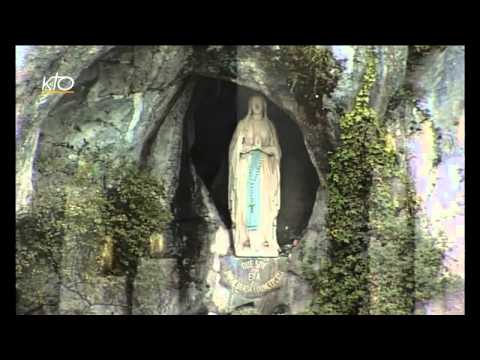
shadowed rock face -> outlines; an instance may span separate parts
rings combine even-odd
[[[333,94],[321,94],[326,115],[314,126],[309,122],[304,108],[289,91],[286,73],[270,64],[277,48],[271,46],[267,52],[251,46],[223,47],[157,46],[85,47],[46,46],[31,50],[17,76],[16,182],[17,214],[27,211],[33,191],[42,191],[43,184],[52,180],[42,175],[38,159],[42,157],[58,159],[65,170],[65,184],[75,171],[79,156],[86,145],[96,147],[112,160],[125,156],[152,167],[152,175],[166,183],[167,194],[175,219],[165,235],[167,249],[162,259],[145,259],[133,287],[123,279],[102,278],[74,289],[75,297],[55,293],[61,313],[144,313],[151,314],[208,313],[236,312],[221,302],[232,294],[220,285],[220,257],[231,255],[229,233],[230,220],[227,208],[228,147],[238,119],[244,117],[248,97],[257,91],[267,97],[269,116],[278,132],[283,155],[281,164],[282,202],[278,222],[278,242],[285,246],[297,239],[300,245],[293,249],[288,264],[288,273],[282,289],[255,303],[253,313],[278,311],[300,313],[308,307],[313,292],[302,276],[301,265],[307,256],[319,260],[326,257],[325,219],[327,194],[325,178],[328,172],[327,153],[338,144],[338,124],[341,113],[351,109],[367,64],[365,47],[334,47],[334,56],[346,64]],[[416,96],[432,106],[433,121],[446,135],[460,139],[452,148],[444,141],[444,157],[438,171],[450,174],[452,166],[462,169],[463,130],[463,81],[457,81],[463,69],[463,47],[448,47],[446,52],[433,54],[420,63],[414,75],[406,67],[408,48],[403,46],[377,47],[377,76],[372,90],[371,105],[383,118],[394,93],[409,79],[417,77]],[[42,77],[58,72],[75,78],[75,95],[40,98]],[[72,241],[68,263],[88,256]],[[403,109],[405,104],[401,103],[395,109],[407,123],[415,115]],[[456,237],[453,255],[461,260],[463,237]],[[409,139],[409,134],[395,132],[393,125],[392,134],[401,145]],[[447,301],[452,309],[462,308],[462,295]],[[450,312],[438,305],[434,313]],[[153,272],[159,274],[151,283],[149,276]],[[457,266],[454,270],[461,275],[464,269]],[[173,274],[175,281],[162,281]],[[461,198],[462,190],[451,191]],[[401,166],[408,167],[404,156]],[[416,177],[417,185],[422,183],[421,177]],[[73,289],[67,282],[63,288]]]

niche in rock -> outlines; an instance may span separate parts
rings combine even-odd
[[[192,124],[190,132],[186,137],[185,143],[189,144],[189,156],[198,174],[209,191],[220,216],[227,227],[231,227],[231,220],[228,208],[228,154],[230,142],[237,124],[246,114],[249,97],[257,93],[253,90],[227,81],[204,77],[199,77],[193,93],[186,121]],[[293,239],[298,238],[307,224],[311,214],[319,184],[319,180],[304,143],[303,136],[297,124],[279,108],[267,98],[269,119],[275,124],[282,151],[281,168],[281,207],[278,218],[277,227],[277,239],[280,245],[289,244]]]

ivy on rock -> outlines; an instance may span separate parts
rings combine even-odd
[[[69,257],[92,258],[89,254],[93,254],[93,261],[88,261],[82,265],[85,269],[79,272],[84,282],[88,282],[96,276],[109,275],[126,275],[130,277],[135,275],[137,263],[140,257],[149,255],[149,238],[153,235],[162,233],[172,218],[169,207],[165,200],[163,184],[151,176],[148,169],[139,169],[134,162],[126,160],[113,162],[106,154],[93,149],[87,149],[78,158],[76,171],[71,175],[70,165],[63,184],[53,181],[46,181],[37,191],[32,202],[31,211],[17,220],[17,243],[16,262],[18,306],[20,313],[27,313],[30,309],[50,303],[47,298],[55,298],[55,294],[45,282],[54,283],[53,287],[58,286],[59,282],[67,279],[65,271],[70,265]],[[48,176],[60,175],[67,170],[57,161],[42,162],[42,173]]]
[[[370,49],[362,85],[352,110],[340,119],[341,134],[339,146],[329,159],[330,171],[327,178],[329,195],[327,220],[326,224],[329,249],[327,262],[322,266],[320,271],[313,271],[312,262],[306,264],[305,273],[312,283],[316,294],[311,311],[317,314],[413,314],[416,301],[436,295],[439,287],[443,257],[443,252],[435,246],[417,247],[415,229],[416,197],[405,166],[400,165],[396,152],[395,139],[389,134],[386,122],[381,120],[369,104],[369,94],[376,77],[376,56]]]
[[[375,59],[372,54],[367,65],[367,69],[363,77],[363,85],[359,92],[353,109],[342,118],[340,123],[341,137],[341,143],[335,153],[331,155],[329,160],[330,170],[327,180],[329,192],[327,224],[327,234],[329,241],[329,261],[320,273],[311,277],[317,294],[314,304],[315,312],[323,314],[358,314],[368,307],[368,263],[367,259],[368,243],[368,208],[367,204],[372,181],[371,164],[372,160],[369,154],[369,144],[376,139],[377,133],[374,111],[369,107],[369,91],[375,79]]]

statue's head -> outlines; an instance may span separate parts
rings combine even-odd
[[[266,117],[266,102],[265,100],[262,96],[256,95],[252,96],[249,100],[248,113],[249,116],[256,115],[260,115],[261,119]]]

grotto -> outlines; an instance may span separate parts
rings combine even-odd
[[[431,166],[429,191],[436,193],[436,170],[448,165],[463,170],[463,47],[357,46],[40,46],[30,47],[23,63],[17,65],[16,158],[17,276],[17,314],[65,314],[170,315],[213,314],[217,315],[462,313],[463,285],[445,290],[445,280],[431,277],[443,265],[462,285],[462,239],[444,229],[425,225],[435,222],[419,183],[418,166]],[[270,138],[278,142],[278,149],[260,158],[279,167],[278,195],[274,187],[261,188],[271,196],[254,200],[267,210],[270,201],[278,206],[271,222],[273,232],[263,245],[278,242],[278,255],[239,256],[236,239],[239,226],[230,206],[234,133],[251,115],[253,99],[264,100],[263,117],[271,122]],[[74,78],[73,93],[58,94],[42,91],[42,78],[56,73]],[[448,252],[459,261],[450,264],[430,240],[446,232]],[[417,274],[405,279],[422,255],[436,256],[435,271],[416,264]],[[420,193],[424,208],[415,214],[412,201],[415,191]],[[356,275],[362,298],[352,298],[351,280]],[[461,206],[449,215],[449,221],[459,221]],[[410,160],[409,154],[423,152],[429,156]],[[368,267],[351,266],[351,258]],[[461,187],[451,191],[461,197]],[[356,189],[368,183],[367,191]],[[235,196],[243,196],[235,187]],[[361,276],[354,274],[361,267]]]

